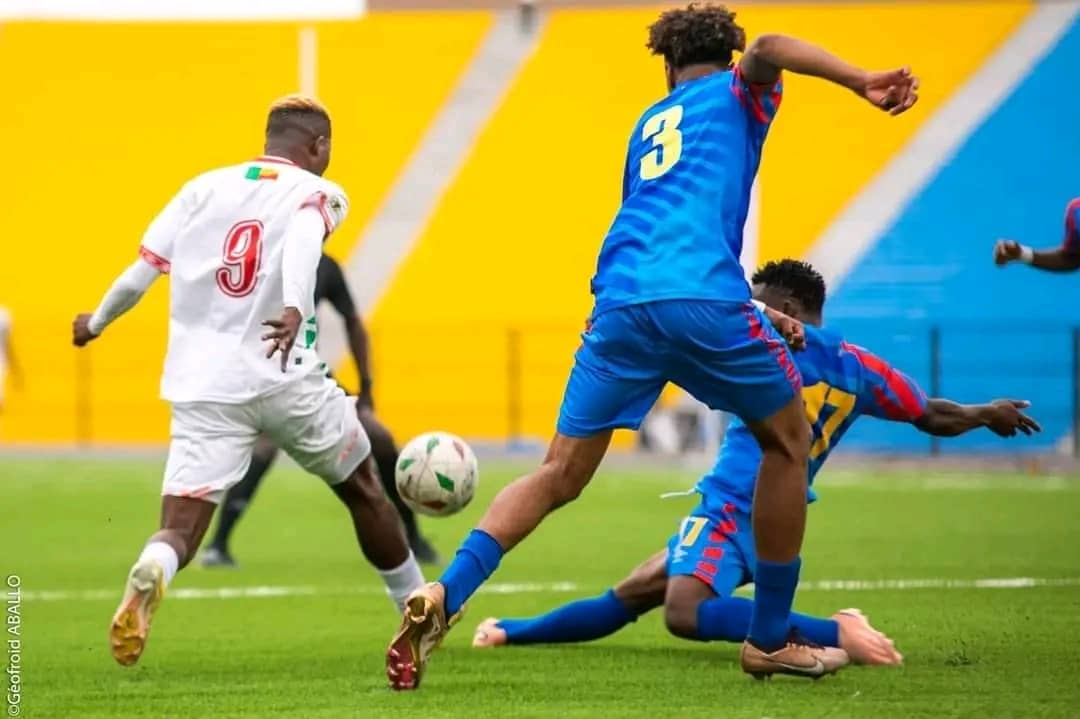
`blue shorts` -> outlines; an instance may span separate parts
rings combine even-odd
[[[749,422],[768,417],[789,403],[801,390],[801,379],[788,347],[761,312],[752,303],[690,300],[668,300],[621,307],[596,316],[583,335],[566,388],[557,425],[560,434],[584,438],[605,430],[619,428],[637,429],[668,381],[681,387],[712,409],[732,412]]]
[[[753,581],[756,562],[756,553],[750,516],[724,497],[712,498],[704,496],[700,505],[687,517],[683,519],[678,532],[668,541],[667,576],[693,576],[709,586],[719,597],[730,596],[736,588]]]

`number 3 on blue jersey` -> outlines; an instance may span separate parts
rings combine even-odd
[[[667,173],[679,160],[682,152],[682,134],[678,129],[683,116],[683,105],[677,105],[651,115],[642,125],[642,141],[652,140],[652,149],[643,156],[640,163],[640,177],[644,180],[653,180]]]

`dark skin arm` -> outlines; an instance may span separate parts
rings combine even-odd
[[[372,382],[370,367],[369,339],[364,325],[358,314],[355,304],[340,266],[328,256],[324,255],[320,266],[322,271],[324,298],[329,301],[342,320],[351,354],[356,367],[360,382],[359,395],[359,405],[373,409]]]
[[[981,427],[985,427],[1001,437],[1013,437],[1019,432],[1028,435],[1041,431],[1040,425],[1032,418],[1020,411],[1030,406],[1030,401],[1000,399],[984,404],[965,405],[942,398],[932,398],[927,401],[925,413],[915,422],[915,426],[925,433],[942,437],[953,437]]]
[[[1034,251],[1031,264],[1035,268],[1052,272],[1070,272],[1080,269],[1080,252],[1063,246],[1052,249]],[[1014,240],[1000,240],[994,247],[994,261],[997,266],[1003,266],[1016,261],[1020,261],[1022,256],[1022,245]]]
[[[852,91],[876,107],[893,115],[898,115],[912,107],[918,99],[917,91],[919,83],[908,68],[879,72],[869,72],[853,66],[819,47],[793,37],[771,34],[758,37],[742,55],[739,64],[743,77],[752,84],[774,84],[783,70],[821,78]]]

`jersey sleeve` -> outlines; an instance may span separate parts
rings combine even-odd
[[[751,83],[745,79],[740,66],[736,65],[732,75],[731,88],[737,98],[752,119],[762,125],[769,125],[773,121],[781,103],[783,91],[782,76],[773,83]]]
[[[170,272],[175,239],[181,230],[187,217],[189,202],[189,189],[185,186],[152,221],[143,236],[139,250],[140,257],[160,272],[166,274]]]
[[[1070,202],[1066,209],[1065,224],[1065,232],[1063,244],[1066,249],[1073,252],[1080,252],[1080,198],[1076,198]]]
[[[345,219],[348,211],[348,200],[343,190],[332,183],[324,182],[318,189],[307,197],[300,205],[300,209],[309,208],[316,208],[322,216],[325,230],[325,237],[329,237]]]
[[[855,357],[861,371],[856,407],[859,413],[893,421],[912,423],[921,418],[925,412],[927,400],[922,388],[910,377],[874,354],[858,346],[844,342],[841,348]]]
[[[328,255],[323,254],[319,266],[320,275],[319,280],[323,285],[319,294],[327,299],[339,314],[344,318],[357,316],[356,307],[339,264]]]

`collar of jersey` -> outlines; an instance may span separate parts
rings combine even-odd
[[[254,162],[265,162],[285,164],[292,166],[296,166],[294,163],[286,158],[270,155],[265,155],[255,158]]]

